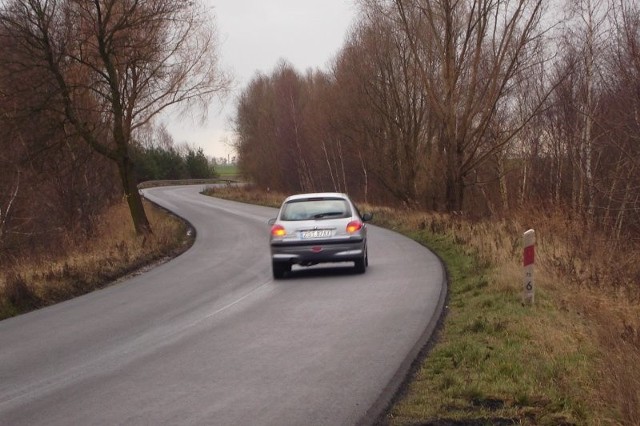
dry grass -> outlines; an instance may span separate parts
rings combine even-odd
[[[153,234],[143,239],[135,235],[126,203],[122,202],[113,206],[96,220],[95,233],[89,237],[84,237],[79,234],[66,235],[57,252],[30,258],[23,258],[9,269],[0,271],[0,319],[45,306],[83,294],[106,285],[128,273],[132,272],[150,263],[175,254],[187,247],[189,242],[186,225],[181,221],[155,206],[147,204],[146,209],[153,230]]]
[[[449,309],[440,340],[424,363],[405,395],[391,411],[388,420],[390,424],[465,422],[469,424],[592,424],[591,419],[601,417],[600,412],[587,405],[593,396],[598,350],[588,337],[588,326],[575,313],[556,309],[554,296],[546,288],[544,274],[539,272],[537,277],[539,286],[536,305],[530,308],[521,306],[522,277],[520,236],[524,227],[512,222],[472,222],[463,217],[373,208],[380,224],[407,234],[431,247],[444,258],[450,274]]]
[[[492,268],[492,289],[499,292],[517,289],[522,281],[521,256],[521,235],[525,229],[535,228],[538,240],[536,246],[536,277],[538,304],[549,305],[545,316],[528,318],[527,324],[537,357],[546,356],[556,360],[574,358],[571,362],[586,363],[568,368],[566,372],[574,374],[584,368],[586,374],[578,380],[581,392],[575,392],[576,380],[554,379],[553,384],[564,389],[565,394],[586,399],[587,415],[583,420],[591,424],[615,424],[640,425],[640,292],[638,287],[640,274],[640,250],[636,246],[608,240],[606,236],[576,220],[571,219],[560,213],[546,214],[516,214],[515,219],[472,222],[464,218],[412,212],[387,212],[383,211],[383,216],[395,215],[396,219],[389,224],[393,227],[405,226],[411,229],[427,229],[437,234],[447,235],[484,264]]]
[[[233,185],[228,185],[224,187],[216,186],[210,186],[203,191],[203,194],[207,195],[244,202],[262,205],[270,207],[279,208],[286,195],[276,192],[267,192],[252,186],[247,186],[247,185],[240,187]]]

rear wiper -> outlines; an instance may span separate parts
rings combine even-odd
[[[314,219],[318,219],[323,218],[329,216],[335,216],[342,215],[345,213],[343,212],[324,212],[326,213],[321,213],[313,215]]]

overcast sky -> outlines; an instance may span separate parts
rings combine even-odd
[[[232,138],[228,119],[234,115],[236,98],[258,71],[269,75],[281,59],[288,61],[301,73],[311,68],[325,69],[341,48],[356,15],[356,7],[353,0],[202,0],[213,9],[221,46],[220,52],[222,65],[234,75],[236,89],[223,105],[212,104],[207,122],[203,125],[189,119],[170,119],[166,124],[176,143],[188,142],[204,149],[205,154],[216,157],[234,156],[233,150],[223,142]]]

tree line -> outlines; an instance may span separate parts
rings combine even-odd
[[[238,98],[236,123],[239,167],[257,185],[287,192],[329,190],[346,191],[363,200],[477,215],[501,215],[536,203],[546,208],[559,208],[601,226],[618,238],[629,231],[640,232],[638,161],[640,157],[640,9],[633,0],[573,0],[551,3],[541,0],[361,0],[359,18],[328,72],[310,70],[302,74],[284,61],[269,75],[257,74]]]
[[[175,145],[173,139],[164,126],[158,126],[143,132],[138,132],[138,138],[132,148],[132,154],[135,167],[136,178],[140,182],[155,180],[209,179],[217,177],[215,160],[207,158],[201,147],[194,147],[187,144]]]

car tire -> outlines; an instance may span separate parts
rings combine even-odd
[[[354,261],[355,264],[354,267],[356,273],[361,274],[365,273],[368,265],[368,252],[365,246],[364,254],[363,257]]]
[[[280,279],[284,278],[285,274],[291,271],[291,266],[289,263],[279,262],[272,262],[272,266],[273,276],[276,279]]]

